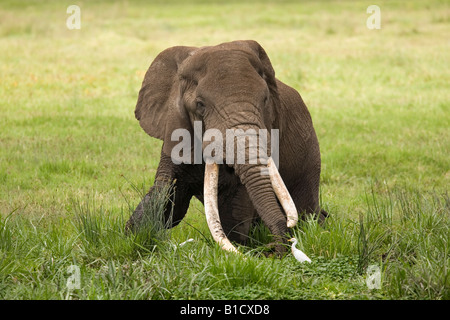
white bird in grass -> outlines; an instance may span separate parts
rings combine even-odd
[[[178,246],[181,247],[190,242],[194,241],[195,240],[191,238],[179,244]]]
[[[291,245],[291,249],[292,253],[296,259],[297,260],[300,262],[304,262],[306,261],[310,263],[311,263],[311,259],[304,253],[300,250],[295,247],[298,241],[296,238],[292,238],[287,241],[292,242],[294,243]]]

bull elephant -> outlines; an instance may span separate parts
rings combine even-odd
[[[155,58],[145,75],[134,114],[147,135],[163,140],[162,150],[154,184],[132,214],[126,225],[127,230],[136,230],[142,220],[145,207],[153,193],[170,184],[175,187],[164,213],[167,220],[171,214],[170,227],[176,226],[185,215],[193,195],[204,204],[207,222],[214,239],[226,250],[236,251],[231,241],[245,244],[252,224],[260,218],[273,235],[276,243],[275,248],[276,252],[284,252],[287,232],[297,223],[299,211],[302,217],[312,214],[322,222],[328,214],[319,207],[319,183],[321,167],[321,160],[318,142],[310,114],[298,92],[275,78],[275,72],[265,51],[256,41],[233,41],[215,46],[199,47],[178,46],[166,49]],[[222,142],[237,141],[239,134],[229,139],[230,132],[234,133],[238,131],[248,133],[244,148],[240,152],[244,154],[245,161],[239,161],[238,143],[230,147]],[[266,142],[265,149],[253,141],[252,136]],[[215,136],[205,139],[205,135],[211,129],[215,129]],[[182,134],[190,135],[185,142],[181,141]],[[205,156],[207,148],[215,150]],[[219,140],[217,134],[223,134]]]

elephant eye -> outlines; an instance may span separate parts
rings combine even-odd
[[[203,115],[205,111],[205,106],[203,102],[199,101],[196,102],[197,113],[203,116]]]

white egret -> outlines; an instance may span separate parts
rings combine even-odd
[[[181,247],[190,242],[194,241],[195,240],[191,238],[179,244],[178,246]]]
[[[306,261],[310,263],[311,263],[311,259],[304,253],[300,250],[295,247],[298,241],[296,238],[292,238],[287,241],[292,242],[293,242],[291,249],[292,253],[296,259],[297,260],[300,262],[304,262]]]

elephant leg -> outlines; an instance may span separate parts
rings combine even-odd
[[[290,191],[297,209],[300,214],[302,214],[302,219],[306,219],[307,215],[312,215],[322,224],[328,215],[326,211],[320,208],[319,197],[319,186],[320,172],[311,171],[310,173],[298,179],[299,183],[294,187]]]
[[[163,190],[167,193],[168,198],[170,190],[162,185],[156,185],[156,184],[151,187],[149,191],[144,197],[136,208],[131,216],[127,222],[126,227],[126,231],[136,231],[144,222],[146,218],[151,218],[152,207],[156,207],[158,202],[163,200],[166,195],[162,194]],[[167,207],[164,211],[164,219],[165,225],[170,215],[170,208]],[[167,183],[167,187],[171,184]]]
[[[153,208],[158,208],[160,204],[159,201],[165,201],[164,218],[165,226],[170,228],[176,226],[184,217],[188,209],[190,200],[193,194],[191,186],[182,179],[177,179],[179,167],[175,167],[170,158],[161,152],[161,159],[157,171],[154,184],[136,208],[126,224],[126,231],[134,231],[144,222]]]
[[[169,228],[174,227],[179,224],[187,212],[192,195],[187,186],[181,183],[165,182],[155,183],[136,208],[126,225],[126,231],[132,231],[137,229],[145,220],[153,209],[154,208],[158,209],[160,205],[159,201],[165,201],[164,218],[164,225]]]

